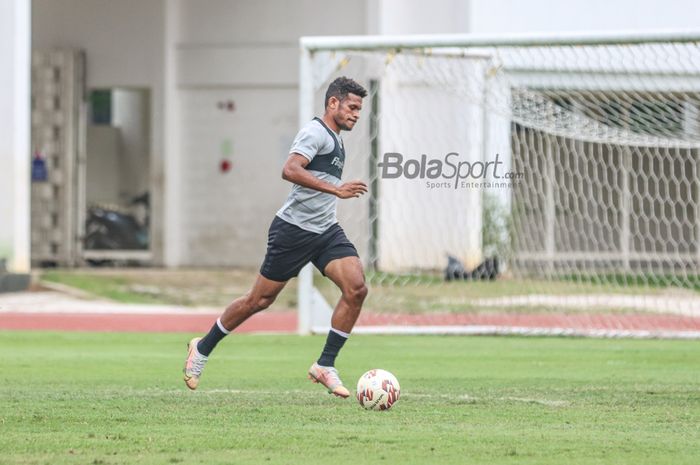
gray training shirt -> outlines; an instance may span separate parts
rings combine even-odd
[[[341,179],[345,156],[342,141],[338,135],[331,130],[318,118],[314,118],[301,129],[294,140],[290,149],[290,154],[297,153],[307,158],[310,162],[305,168],[316,177],[337,186],[341,183]],[[283,220],[308,231],[320,234],[337,222],[336,213],[337,196],[307,188],[294,184],[292,190],[285,203],[276,215]]]

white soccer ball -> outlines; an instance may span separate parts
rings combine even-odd
[[[358,381],[357,386],[357,398],[361,406],[368,410],[387,410],[391,408],[399,398],[400,394],[400,386],[396,377],[391,373],[385,370],[379,369],[373,369],[362,375]]]

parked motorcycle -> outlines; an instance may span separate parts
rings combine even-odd
[[[146,250],[149,246],[149,232],[150,198],[149,193],[147,192],[132,199],[130,203],[130,210],[112,206],[95,205],[90,207],[87,214],[84,246],[85,250]],[[143,214],[141,219],[138,219],[132,210],[142,209]]]

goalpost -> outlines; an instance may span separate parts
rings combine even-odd
[[[359,125],[343,135],[348,151],[343,179],[366,179],[371,191],[361,199],[339,201],[338,219],[359,252],[365,266],[370,293],[355,332],[587,334],[567,327],[541,328],[526,321],[527,315],[594,314],[614,319],[616,315],[640,314],[656,327],[639,334],[624,327],[601,335],[662,335],[674,333],[672,325],[646,318],[652,313],[700,319],[700,32],[493,36],[465,35],[306,37],[301,39],[299,116],[301,125],[323,110],[323,95],[330,80],[346,74],[368,88]],[[307,265],[298,278],[299,333],[326,332],[338,291],[322,280],[314,280],[314,271]],[[505,314],[516,322],[505,329],[496,322]],[[697,336],[691,327],[685,336]]]

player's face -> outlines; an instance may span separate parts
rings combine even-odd
[[[358,121],[360,116],[360,112],[362,108],[362,98],[355,94],[349,94],[341,101],[337,102],[336,110],[333,115],[333,117],[336,123],[341,130],[350,131]]]

